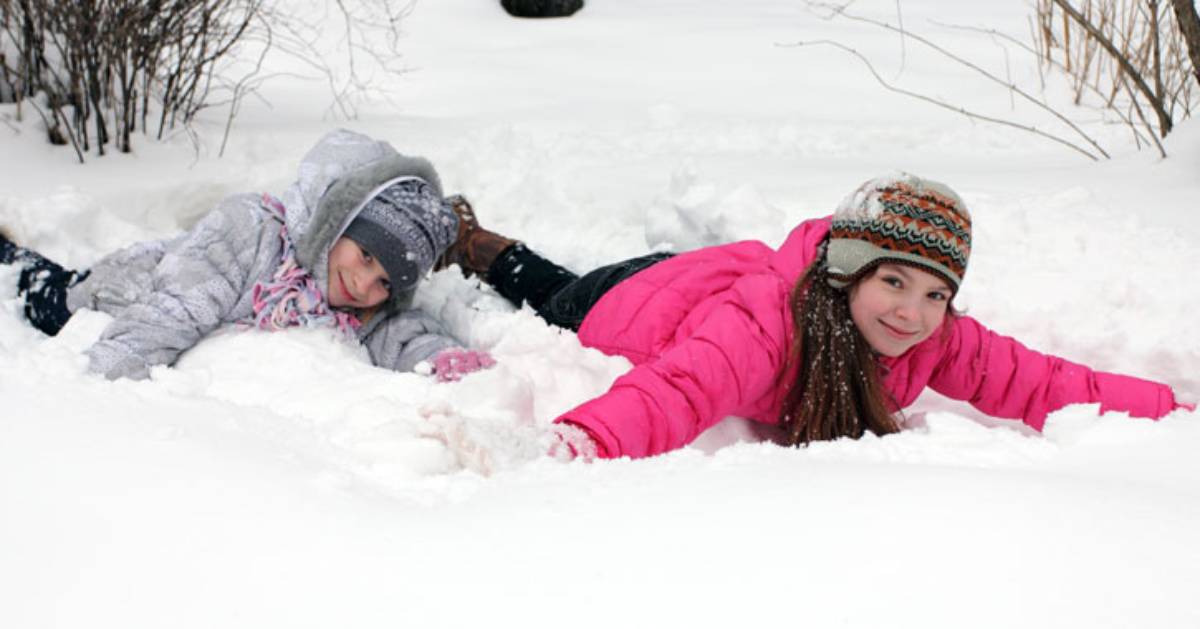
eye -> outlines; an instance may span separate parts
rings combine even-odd
[[[391,284],[389,280],[384,278],[380,278],[379,283],[382,288],[390,294],[391,290]]]
[[[936,291],[928,293],[927,297],[932,300],[939,302],[945,302],[949,300],[948,294],[942,291]]]
[[[373,260],[373,256],[360,246],[359,248],[361,255],[363,261],[368,264]]]
[[[881,281],[890,286],[898,289],[903,287],[903,282],[899,277],[890,275],[886,275],[881,277]]]

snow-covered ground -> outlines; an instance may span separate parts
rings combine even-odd
[[[1155,423],[1073,407],[1051,415],[1044,435],[983,418],[966,406],[928,396],[909,412],[913,431],[789,450],[757,440],[752,426],[730,419],[688,449],[648,460],[566,464],[534,456],[537,427],[604,388],[626,368],[451,272],[435,274],[420,295],[465,340],[496,355],[498,367],[450,385],[369,367],[362,352],[320,331],[219,333],[143,382],[107,382],[85,374],[81,352],[105,326],[105,316],[82,311],[57,338],[45,338],[22,321],[11,269],[0,267],[0,627],[466,627],[471,626],[1200,627],[1200,417],[1182,411]],[[304,150],[329,128],[347,125],[434,160],[448,189],[466,193],[484,221],[579,270],[643,252],[754,237],[776,245],[796,222],[827,213],[863,179],[899,168],[950,183],[975,215],[976,244],[958,307],[1026,344],[1094,366],[1169,382],[1194,399],[1200,392],[1200,295],[1191,276],[1200,265],[1200,120],[1184,121],[1168,139],[1169,160],[1134,150],[1125,130],[1075,108],[1052,82],[1047,95],[1111,148],[1115,158],[1098,163],[1026,133],[978,123],[882,89],[857,59],[830,47],[793,47],[800,40],[836,39],[870,56],[887,80],[970,107],[1049,128],[1050,120],[956,66],[871,26],[816,18],[795,0],[595,0],[570,20],[513,21],[491,0],[422,0],[404,23],[407,73],[387,79],[391,100],[362,103],[358,120],[333,120],[321,81],[277,78],[242,112],[220,160],[221,113],[200,126],[200,153],[183,137],[77,165],[71,150],[45,145],[33,121],[15,122],[13,105],[0,106],[0,221],[25,242],[70,265],[85,266],[125,243],[175,234],[231,191],[282,191]],[[987,36],[936,26],[932,20],[1026,33],[1025,3],[905,0],[904,23],[1004,74],[1007,54]],[[476,443],[495,473],[487,477],[464,469],[445,439]],[[1037,72],[1017,50],[1007,52],[1012,79],[1036,88]],[[862,0],[856,11],[893,21],[896,2]]]

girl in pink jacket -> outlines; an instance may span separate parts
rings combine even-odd
[[[963,201],[945,185],[902,174],[868,181],[843,202],[832,217],[805,221],[796,227],[777,251],[758,241],[745,241],[673,255],[661,254],[625,261],[578,277],[513,241],[479,228],[468,210],[461,216],[469,228],[449,252],[447,260],[481,276],[514,304],[528,303],[546,321],[576,331],[582,344],[625,357],[635,365],[603,394],[560,416],[555,423],[558,453],[567,456],[644,457],[682,447],[729,414],[779,425],[790,444],[898,431],[897,412],[913,403],[927,386],[952,399],[966,401],[990,416],[1018,419],[1040,431],[1048,413],[1075,403],[1100,403],[1100,411],[1122,411],[1138,417],[1158,418],[1182,406],[1167,385],[1093,369],[1028,349],[1014,339],[994,333],[951,307],[967,266],[971,244],[971,220]]]

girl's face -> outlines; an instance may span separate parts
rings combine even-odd
[[[908,266],[886,263],[879,265],[874,272],[853,285],[849,294],[850,309],[853,322],[873,349],[880,354],[892,357],[898,356],[929,337],[943,323],[953,292],[949,285],[936,275]]]
[[[390,285],[388,275],[379,262],[352,239],[341,237],[336,241],[329,254],[328,261],[328,277],[327,298],[330,305],[335,308],[350,309],[369,309],[381,304],[390,296]]]

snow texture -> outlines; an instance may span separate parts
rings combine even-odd
[[[871,220],[878,218],[885,208],[878,196],[871,197],[872,192],[893,188],[900,184],[910,187],[919,195],[924,194],[927,190],[939,196],[952,200],[956,208],[969,219],[970,213],[965,203],[947,184],[918,177],[910,173],[897,172],[874,178],[862,184],[839,204],[833,214],[842,219]]]
[[[761,427],[730,418],[687,449],[650,459],[565,464],[546,456],[546,425],[560,413],[603,391],[629,364],[589,349],[450,268],[422,283],[416,300],[498,364],[450,383],[370,367],[363,351],[321,331],[222,331],[139,383],[87,376],[83,354],[108,320],[83,310],[53,339],[23,322],[12,269],[0,269],[0,628],[529,626],[538,627],[1200,627],[1200,420],[1188,411],[1152,423],[1075,406],[1052,414],[1042,435],[929,394],[908,412],[902,434],[787,449],[770,443]],[[975,122],[883,90],[856,60],[833,48],[792,46],[800,40],[837,39],[875,60],[881,72],[910,88],[1036,125],[1052,124],[964,70],[870,26],[816,17],[792,0],[593,0],[571,19],[515,21],[493,1],[421,1],[404,23],[407,74],[373,78],[390,99],[360,103],[358,120],[331,120],[329,95],[294,62],[276,59],[261,99],[246,101],[221,159],[223,112],[214,110],[197,126],[198,153],[184,134],[77,165],[70,150],[45,144],[36,116],[0,105],[0,221],[17,239],[70,266],[85,267],[116,247],[180,233],[228,193],[283,190],[305,150],[330,127],[349,126],[434,162],[448,192],[464,192],[485,226],[516,237],[577,271],[632,256],[747,238],[778,245],[794,223],[830,212],[863,181],[898,169],[948,183],[966,200],[975,224],[971,271],[955,301],[971,315],[1031,346],[1100,368],[1169,382],[1194,402],[1200,395],[1200,299],[1190,274],[1199,267],[1200,123],[1184,119],[1167,139],[1168,160],[1134,149],[1123,128],[1071,107],[1067,90],[1051,76],[1046,96],[1113,149],[1114,159],[1096,163],[1023,132]],[[902,3],[905,24],[1035,90],[1037,68],[983,36],[933,23],[987,25],[1023,37],[1029,7],[1022,4],[915,0]],[[894,1],[855,2],[855,11],[895,21]]]

